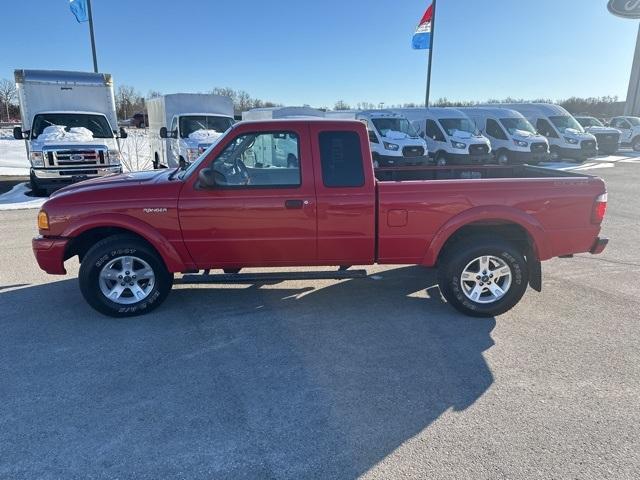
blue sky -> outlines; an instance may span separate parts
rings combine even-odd
[[[113,74],[117,84],[131,84],[144,93],[151,89],[166,93],[207,91],[216,86],[227,86],[248,91],[252,96],[281,103],[332,106],[339,98],[354,103],[362,101],[391,104],[423,101],[426,72],[426,51],[411,51],[411,36],[429,0],[382,1],[378,0],[265,1],[261,0],[93,0],[99,70]],[[606,9],[607,0],[439,0],[433,73],[432,98],[446,97],[457,100],[483,100],[510,96],[522,98],[616,95],[625,98],[638,27],[637,22],[614,17]],[[0,78],[12,78],[14,68],[92,70],[87,24],[77,24],[69,9],[67,0],[22,0],[3,10],[0,56]]]

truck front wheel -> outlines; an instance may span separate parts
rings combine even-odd
[[[529,277],[527,263],[523,255],[513,244],[487,236],[473,236],[450,247],[445,251],[439,263],[438,277],[440,289],[443,295],[452,306],[466,315],[477,317],[490,317],[503,314],[513,308],[521,299],[527,288]]]
[[[134,236],[124,234],[112,236],[99,242],[90,249],[82,260],[79,275],[80,288],[85,300],[96,310],[111,317],[128,317],[148,313],[160,305],[167,298],[173,283],[173,275],[166,268],[160,256],[147,244]]]

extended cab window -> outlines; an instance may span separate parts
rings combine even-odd
[[[271,132],[269,133],[253,133],[242,135],[233,140],[216,159],[213,164],[217,184],[230,187],[296,187],[301,185],[301,177],[299,157],[299,138],[295,133],[287,132]]]
[[[426,120],[426,136],[434,140],[441,142],[445,142],[445,137],[441,130],[435,121],[431,120]]]
[[[362,153],[361,149],[360,138],[356,132],[340,131],[333,132],[321,132],[319,135],[319,142],[321,161],[323,182],[326,187],[332,187],[336,188],[345,187],[362,187],[365,182]]]
[[[492,119],[488,119],[486,125],[486,133],[490,136],[496,139],[501,140],[507,140],[507,137],[503,130],[498,123],[498,122]]]

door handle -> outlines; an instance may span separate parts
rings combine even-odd
[[[308,203],[310,202],[297,199],[291,199],[285,201],[285,208],[288,209],[302,209],[304,206],[310,204]]]

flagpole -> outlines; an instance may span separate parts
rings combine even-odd
[[[87,0],[88,11],[89,23],[90,34],[93,59],[94,72],[98,74],[98,66],[97,61],[95,41],[94,34],[93,20],[92,13],[91,0]]]
[[[433,0],[433,12],[431,24],[431,28],[430,43],[428,61],[428,68],[427,77],[426,92],[425,107],[429,108],[430,101],[431,79],[432,66],[433,52],[434,38],[435,34],[436,12],[436,6],[437,0]]]

